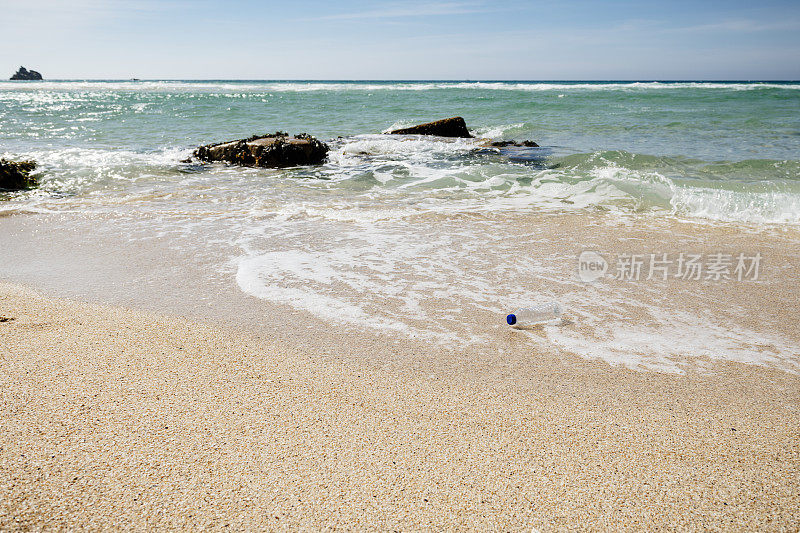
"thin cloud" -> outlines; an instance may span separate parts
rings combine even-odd
[[[125,15],[131,12],[156,12],[181,8],[186,9],[192,7],[193,3],[187,0],[72,0],[68,3],[61,0],[28,0],[23,3],[15,0],[0,0],[0,8],[5,13],[9,12],[34,16],[43,17],[49,14],[57,14],[61,16],[67,13],[76,17],[95,14],[108,15]]]
[[[725,32],[750,33],[769,31],[785,31],[800,30],[800,21],[796,20],[783,21],[779,22],[765,22],[743,19],[738,19],[734,20],[726,20],[712,23],[682,27],[668,29],[667,31],[680,33]]]
[[[346,20],[369,19],[389,19],[428,16],[438,16],[468,14],[479,13],[488,11],[481,4],[473,2],[440,2],[441,3],[409,4],[399,4],[388,8],[330,15],[318,18],[318,20]]]

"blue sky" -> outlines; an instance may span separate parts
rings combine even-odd
[[[365,2],[356,0],[281,2],[246,0],[215,1],[157,0],[0,0],[0,67],[10,76],[20,64],[40,71],[49,78],[312,79],[800,79],[800,1],[626,1],[594,2],[581,0],[514,2],[471,0]]]

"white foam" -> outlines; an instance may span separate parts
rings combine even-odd
[[[765,182],[760,185],[766,191],[757,191],[754,184],[744,184],[749,190],[734,190],[705,187],[701,182],[695,185],[687,181],[680,185],[658,172],[633,170],[613,164],[606,164],[592,169],[588,173],[595,178],[585,184],[590,187],[582,191],[576,189],[569,198],[578,206],[609,205],[628,206],[635,211],[643,209],[660,209],[669,211],[671,215],[684,216],[729,222],[775,224],[800,223],[800,191],[786,190],[788,186],[781,182]],[[584,196],[590,189],[594,193],[593,197]],[[741,185],[733,182],[732,186]]]
[[[245,293],[306,312],[322,320],[426,340],[445,346],[491,346],[497,339],[464,320],[470,309],[487,312],[499,319],[510,309],[555,298],[565,304],[569,323],[544,327],[544,337],[531,333],[529,338],[580,356],[640,370],[679,373],[702,360],[717,360],[765,366],[800,374],[800,348],[793,342],[767,330],[756,331],[713,317],[671,307],[678,304],[652,298],[660,291],[654,284],[634,287],[590,286],[564,276],[563,265],[558,259],[551,264],[546,257],[523,257],[512,240],[492,237],[491,221],[464,220],[454,225],[432,227],[421,221],[408,221],[405,209],[396,209],[397,218],[376,217],[377,205],[358,217],[352,213],[362,209],[329,207],[331,213],[307,205],[293,208],[300,216],[265,220],[249,229],[240,241],[244,254],[236,260],[236,281]],[[336,211],[348,211],[348,216],[330,216]],[[330,222],[320,223],[314,218],[325,217]]]
[[[525,127],[525,123],[515,123],[513,124],[508,124],[479,128],[475,130],[476,136],[484,138],[497,139],[502,138],[509,132],[515,130],[520,129]]]
[[[477,243],[466,242],[459,246],[454,235],[421,235],[405,222],[348,222],[325,226],[311,222],[314,226],[335,233],[336,239],[310,243],[305,237],[308,219],[298,219],[293,222],[270,221],[248,231],[239,242],[245,253],[237,261],[237,282],[245,293],[312,313],[320,318],[359,327],[390,331],[410,337],[427,339],[446,345],[462,345],[481,341],[481,337],[470,331],[459,331],[458,320],[448,308],[452,306],[470,305],[491,306],[491,283],[479,274],[462,269],[459,263],[468,263]],[[274,247],[276,242],[303,242],[303,250],[282,244],[278,250],[264,250],[266,246]]]
[[[699,359],[709,359],[767,366],[794,373],[800,373],[800,351],[796,345],[777,335],[759,332],[739,327],[726,327],[703,317],[677,311],[665,312],[650,306],[650,312],[658,317],[656,325],[632,324],[608,317],[604,320],[591,321],[590,331],[551,326],[546,328],[547,339],[554,344],[568,351],[587,358],[603,360],[613,365],[620,365],[636,370],[647,370],[671,373],[680,373]]]
[[[512,209],[572,209],[601,208],[629,212],[657,210],[674,215],[744,223],[800,223],[800,191],[781,190],[781,182],[762,184],[768,190],[760,192],[747,185],[750,190],[736,191],[713,189],[686,181],[681,185],[657,171],[629,169],[596,153],[586,163],[595,162],[595,167],[586,168],[584,163],[577,167],[541,168],[510,163],[502,164],[462,158],[479,146],[479,141],[469,139],[453,141],[415,137],[390,137],[383,135],[364,135],[345,140],[330,153],[327,177],[336,181],[350,181],[356,173],[371,172],[376,182],[388,190],[424,191],[431,190],[475,194],[470,197],[448,197],[439,201],[424,201],[425,209],[438,212],[476,211],[483,212]],[[499,129],[519,126],[510,124]]]
[[[329,162],[345,166],[353,162],[352,155],[390,156],[404,159],[411,158],[428,162],[432,156],[449,155],[468,152],[475,149],[481,142],[475,139],[449,139],[421,136],[358,135],[346,139],[329,154]]]
[[[320,82],[266,81],[262,82],[200,81],[196,82],[182,81],[47,81],[25,84],[6,81],[0,82],[0,90],[22,92],[67,90],[92,92],[99,91],[150,92],[185,92],[212,91],[259,93],[328,91],[423,91],[453,89],[461,89],[540,92],[545,91],[641,91],[686,89],[723,90],[800,89],[800,83],[787,83],[748,82],[740,83],[699,82],[616,82],[594,83],[579,82],[575,83],[557,82],[387,82],[383,83],[369,82]]]
[[[764,223],[787,223],[796,224],[800,223],[800,193],[776,190],[763,192],[753,191],[736,191],[684,186],[673,188],[671,203],[675,214],[729,222]]]

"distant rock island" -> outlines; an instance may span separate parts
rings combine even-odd
[[[28,70],[22,65],[17,72],[9,80],[43,80],[42,76],[39,72],[32,70]]]

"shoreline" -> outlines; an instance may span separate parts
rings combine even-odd
[[[369,529],[459,528],[556,529],[567,527],[792,529],[800,525],[800,448],[800,376],[759,366],[710,360],[705,368],[689,368],[681,375],[636,371],[560,354],[502,354],[489,361],[474,361],[452,354],[419,354],[376,342],[376,358],[350,358],[347,339],[325,356],[277,341],[268,328],[249,330],[120,308],[47,297],[21,286],[0,282],[0,314],[15,319],[0,323],[3,409],[0,436],[0,528],[213,528],[286,529],[352,526]]]
[[[363,226],[353,222],[312,223],[301,222],[294,234],[254,239],[254,246],[241,245],[236,228],[209,228],[202,233],[156,233],[146,217],[119,215],[55,213],[1,217],[0,245],[15,251],[0,258],[0,279],[42,290],[47,295],[116,306],[128,306],[158,315],[181,316],[226,327],[267,330],[283,343],[323,354],[346,345],[351,353],[367,360],[387,351],[400,360],[408,353],[424,354],[437,364],[462,357],[477,361],[527,357],[532,353],[547,353],[550,358],[576,355],[636,369],[679,373],[690,367],[705,368],[711,360],[751,362],[800,374],[800,329],[793,317],[800,313],[800,302],[792,296],[800,279],[798,227],[754,228],[740,225],[601,214],[517,213],[486,215],[425,215]],[[505,324],[506,313],[542,300],[558,301],[566,308],[563,324],[532,330],[514,330]],[[720,251],[730,255],[727,281],[686,280],[677,276],[680,254],[698,254],[708,263]],[[600,251],[607,260],[607,277],[591,283],[579,279],[578,260],[584,251]],[[760,256],[758,279],[735,279],[736,255]],[[644,260],[637,280],[615,279],[622,259],[635,253]],[[650,254],[669,254],[669,279],[647,279]],[[344,233],[351,239],[340,243],[335,239]]]

